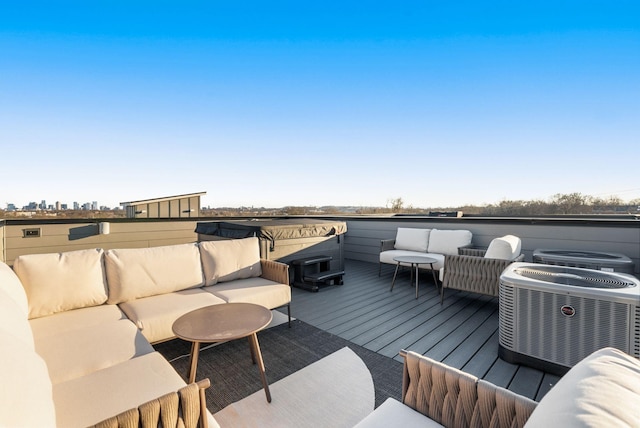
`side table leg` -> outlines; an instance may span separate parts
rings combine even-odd
[[[256,333],[252,333],[249,337],[258,365],[260,373],[262,383],[265,391],[267,402],[271,403],[271,396],[268,383],[266,377],[264,364],[260,349],[259,344]]]
[[[191,352],[191,359],[189,375],[189,384],[195,382],[198,360],[199,356],[200,344],[199,342],[193,342]]]
[[[440,286],[439,286],[437,277],[435,271],[433,267],[433,263],[430,264],[430,265],[435,285],[437,290],[439,290]]]
[[[390,291],[392,291],[394,286],[398,270],[400,266],[400,262],[398,262],[396,266],[396,267],[392,281],[392,282],[391,286]]]

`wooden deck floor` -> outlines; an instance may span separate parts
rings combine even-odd
[[[498,358],[498,299],[450,290],[445,291],[444,305],[440,305],[440,298],[430,274],[421,274],[420,279],[420,297],[416,299],[408,271],[399,273],[394,290],[389,292],[394,269],[392,265],[383,266],[382,274],[379,278],[377,264],[350,260],[345,260],[344,286],[325,286],[315,293],[293,287],[292,316],[383,355],[400,360],[398,352],[402,349],[415,351],[538,401],[557,381],[559,377],[529,367],[510,364]]]

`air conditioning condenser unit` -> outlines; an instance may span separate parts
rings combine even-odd
[[[500,277],[499,306],[499,356],[507,362],[523,364],[549,372],[561,375],[586,356],[600,348],[612,346],[640,359],[640,280],[627,274],[572,267],[518,262],[507,267]]]

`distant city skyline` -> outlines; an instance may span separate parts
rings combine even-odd
[[[216,207],[264,206],[384,206],[397,197],[412,207],[448,207],[495,204],[503,200],[547,200],[551,195],[577,193],[602,198],[616,196],[626,201],[640,198],[638,171],[640,143],[640,3],[629,1],[560,1],[518,2],[493,1],[319,2],[196,2],[184,4],[115,1],[105,2],[15,2],[3,6],[0,22],[0,147],[2,160],[0,202],[23,206],[32,201],[95,201],[113,208],[126,201],[207,190],[201,205]]]

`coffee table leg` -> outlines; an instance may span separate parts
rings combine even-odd
[[[191,361],[189,375],[189,384],[195,382],[197,367],[198,360],[199,356],[200,344],[199,342],[193,342],[191,352]]]
[[[256,359],[254,347],[251,336],[249,336],[248,339],[250,348],[252,363],[255,364],[256,364]]]
[[[249,337],[258,365],[263,386],[266,394],[267,402],[271,403],[271,396],[268,385],[265,372],[265,368],[262,357],[256,333],[252,333]]]

